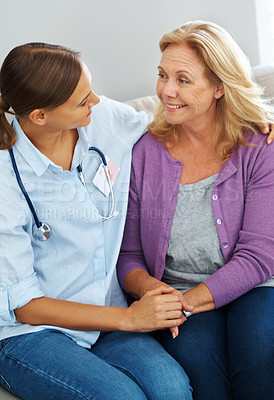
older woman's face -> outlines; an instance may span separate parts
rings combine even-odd
[[[166,120],[171,124],[178,124],[184,127],[188,126],[192,128],[205,125],[205,123],[211,124],[215,116],[216,102],[223,94],[222,84],[214,84],[206,77],[206,68],[204,64],[197,55],[195,51],[185,44],[179,45],[170,45],[164,50],[159,67],[159,77],[157,83],[156,92],[165,109]]]

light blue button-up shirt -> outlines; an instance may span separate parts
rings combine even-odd
[[[126,306],[126,302],[117,280],[115,267],[122,238],[127,206],[132,146],[146,130],[150,118],[143,112],[137,113],[130,107],[106,98],[102,97],[100,103],[93,108],[91,122],[89,126],[78,129],[79,138],[75,148],[71,170],[66,172],[59,166],[55,164],[33,146],[22,130],[17,120],[12,121],[17,135],[17,141],[14,147],[14,154],[22,180],[34,206],[40,221],[50,225],[52,234],[48,240],[40,241],[34,238],[32,234],[34,219],[17,183],[8,150],[0,151],[0,340],[7,337],[38,331],[50,326],[33,326],[17,322],[13,310],[24,305],[33,299],[43,296],[96,305]],[[109,220],[102,220],[93,201],[92,194],[88,193],[79,178],[77,167],[86,154],[89,146],[96,146],[119,167],[119,173],[113,186],[115,201],[115,208],[120,214]],[[90,346],[98,339],[99,332],[76,331],[55,327],[67,334],[83,346]]]

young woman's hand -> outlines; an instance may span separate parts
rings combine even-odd
[[[274,125],[270,124],[265,124],[267,125],[263,125],[259,126],[260,131],[264,134],[268,134],[269,135],[267,139],[267,143],[270,144],[274,139]]]
[[[128,330],[140,332],[148,332],[160,329],[165,329],[179,326],[185,319],[182,312],[182,306],[178,294],[174,294],[174,288],[162,285],[155,289],[147,291],[145,295],[139,300],[133,303],[128,309]]]
[[[188,311],[192,312],[194,308],[191,304],[190,306],[189,304],[183,294],[183,293],[178,290],[174,290],[174,292],[173,293],[178,295],[180,301],[182,306],[182,308],[184,311]],[[170,328],[171,334],[174,340],[179,334],[179,326],[175,326],[177,327],[172,327]],[[182,323],[183,323],[187,320],[183,314]]]

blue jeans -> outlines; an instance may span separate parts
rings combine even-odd
[[[144,334],[120,332],[112,332],[103,334],[91,349],[86,349],[78,345],[66,335],[53,329],[48,329],[38,332],[9,338],[0,342],[0,382],[5,388],[21,398],[27,400],[74,400],[83,399],[110,400],[126,400],[163,399],[192,400],[192,390],[189,385],[189,380],[181,366],[167,353],[157,341],[148,335]]]
[[[193,399],[198,400],[270,400],[274,399],[274,288],[266,287],[260,287],[252,290],[228,305],[219,309],[194,315],[189,318],[181,327],[179,336],[174,340],[170,339],[168,332],[157,332],[157,338],[168,352],[183,366],[190,379],[193,390]]]

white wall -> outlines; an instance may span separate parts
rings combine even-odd
[[[256,11],[256,0],[100,0],[16,0],[10,1],[0,0],[1,10],[0,38],[1,42],[0,55],[1,62],[9,50],[16,45],[32,41],[41,41],[65,45],[81,52],[92,73],[94,80],[94,90],[99,94],[103,94],[121,101],[154,93],[154,89],[157,73],[156,68],[159,62],[160,54],[158,47],[158,42],[162,34],[180,25],[189,20],[202,19],[212,21],[221,25],[231,33],[248,56],[253,66],[260,63],[261,57],[258,44],[260,39],[257,32]],[[263,7],[265,0],[259,0]]]

